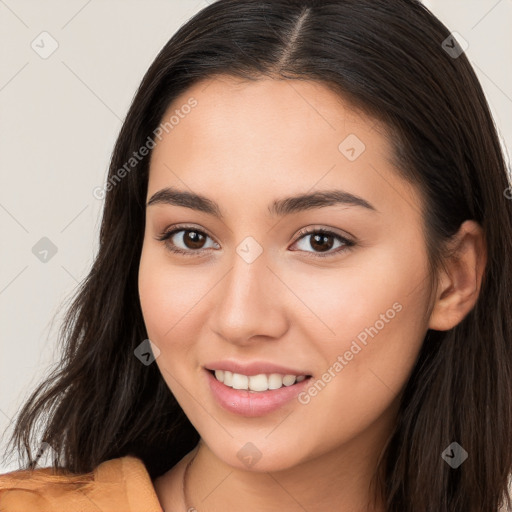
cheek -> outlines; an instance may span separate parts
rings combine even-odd
[[[173,310],[172,306],[169,302],[174,295],[168,292],[171,286],[177,286],[166,274],[165,268],[158,260],[150,249],[143,248],[139,269],[138,283],[140,303],[145,323],[149,338],[160,346],[158,342],[167,329],[171,327],[171,320],[170,315]]]
[[[171,264],[161,248],[144,247],[142,252],[139,269],[138,285],[141,307],[148,334],[158,344],[163,344],[167,340],[172,338],[179,325],[205,293],[203,289],[202,280],[197,278],[197,272],[194,271],[192,266],[185,266],[181,267]]]
[[[171,261],[169,255],[160,247],[150,245],[143,248],[139,268],[138,282],[140,303],[148,337],[161,351],[155,362],[169,387],[181,404],[187,401],[187,394],[182,396],[184,383],[189,390],[197,384],[197,380],[191,379],[191,371],[199,371],[198,355],[202,352],[198,349],[199,340],[203,339],[202,331],[207,323],[208,308],[203,307],[218,279],[207,265],[199,269],[197,264],[177,263]]]
[[[369,324],[364,323],[348,327],[352,332],[340,336],[336,345],[332,345],[324,356],[328,362],[324,371],[299,398],[304,410],[302,417],[313,426],[321,417],[322,439],[321,444],[326,450],[331,448],[331,444],[355,437],[379,419],[386,417],[392,422],[393,408],[397,406],[397,399],[404,387],[412,370],[424,337],[424,331],[418,329],[418,324],[410,317],[414,315],[411,303],[404,301],[387,310],[376,309],[383,312],[387,321],[379,319]]]
[[[315,305],[315,311],[325,324],[315,331],[313,322],[308,329],[307,338],[315,341],[315,348],[320,354],[325,366],[302,398],[302,402],[309,411],[308,418],[319,417],[325,409],[331,411],[326,427],[334,437],[348,430],[356,433],[382,414],[403,388],[412,370],[427,329],[425,314],[427,306],[427,264],[421,253],[405,257],[393,246],[388,247],[358,261],[357,266],[341,269],[336,279],[324,277],[315,283],[314,291],[309,293],[308,302]]]
[[[339,268],[313,270],[313,274],[298,267],[289,270],[283,269],[284,281],[292,284],[293,290],[297,297],[302,300],[303,306],[296,309],[297,314],[293,322],[306,328],[308,332],[304,339],[315,340],[316,347],[332,358],[332,353],[349,348],[350,342],[360,334],[359,339],[364,342],[365,336],[369,337],[373,327],[377,328],[380,338],[384,338],[394,330],[412,333],[422,329],[426,321],[424,316],[427,305],[427,262],[418,241],[418,250],[403,254],[402,244],[391,242],[365,249],[341,262]]]
[[[197,301],[200,292],[191,282],[188,273],[170,265],[165,253],[158,247],[148,246],[143,247],[139,268],[138,282],[140,303],[148,337],[158,348],[160,352],[155,362],[168,386],[179,401],[181,387],[179,383],[183,381],[183,363],[187,356],[186,352],[190,349],[190,338],[194,334],[186,331],[190,326],[188,313]]]

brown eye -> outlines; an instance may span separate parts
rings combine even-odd
[[[333,256],[346,251],[353,247],[356,243],[336,233],[322,228],[323,229],[313,229],[308,231],[302,230],[300,236],[294,245],[301,243],[302,247],[299,246],[299,249],[304,252],[310,253],[311,256],[324,257]],[[339,244],[335,247],[336,241]],[[336,250],[331,250],[334,246]],[[312,251],[307,249],[313,249]]]
[[[172,252],[190,256],[199,256],[207,249],[212,247],[205,247],[206,240],[212,238],[202,231],[191,227],[179,227],[165,232],[156,239],[163,242],[164,242],[167,248]],[[218,244],[214,244],[218,249]]]
[[[191,230],[183,230],[184,234],[182,238],[183,243],[190,249],[201,249],[204,244],[206,237],[201,233],[197,231]]]
[[[332,235],[320,234],[313,234],[310,239],[310,244],[312,248],[321,252],[324,252],[332,248],[334,244],[334,238]]]

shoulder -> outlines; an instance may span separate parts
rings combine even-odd
[[[70,473],[54,473],[51,467],[32,470],[18,470],[0,475],[0,512],[30,512],[34,511],[61,512],[72,510],[83,512],[146,512],[163,512],[148,472],[142,460],[130,455],[105,461],[96,467],[92,472],[78,475]]]

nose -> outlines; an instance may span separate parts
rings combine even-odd
[[[213,331],[224,340],[239,345],[254,343],[255,339],[278,339],[283,336],[288,328],[286,309],[286,302],[291,298],[285,296],[289,292],[281,281],[271,269],[265,251],[250,264],[238,254],[234,254],[232,266],[216,288],[217,290],[213,300],[215,305],[210,314],[210,324]]]

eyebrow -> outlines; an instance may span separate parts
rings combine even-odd
[[[340,204],[348,206],[357,206],[375,212],[379,212],[373,205],[364,199],[358,196],[342,190],[335,189],[302,194],[279,199],[275,200],[269,207],[269,213],[273,216],[284,216],[307,210],[326,207]],[[195,210],[214,216],[220,219],[223,218],[219,205],[210,199],[202,195],[187,191],[183,191],[170,187],[166,187],[153,194],[146,206],[161,204],[171,205],[189,208]]]

